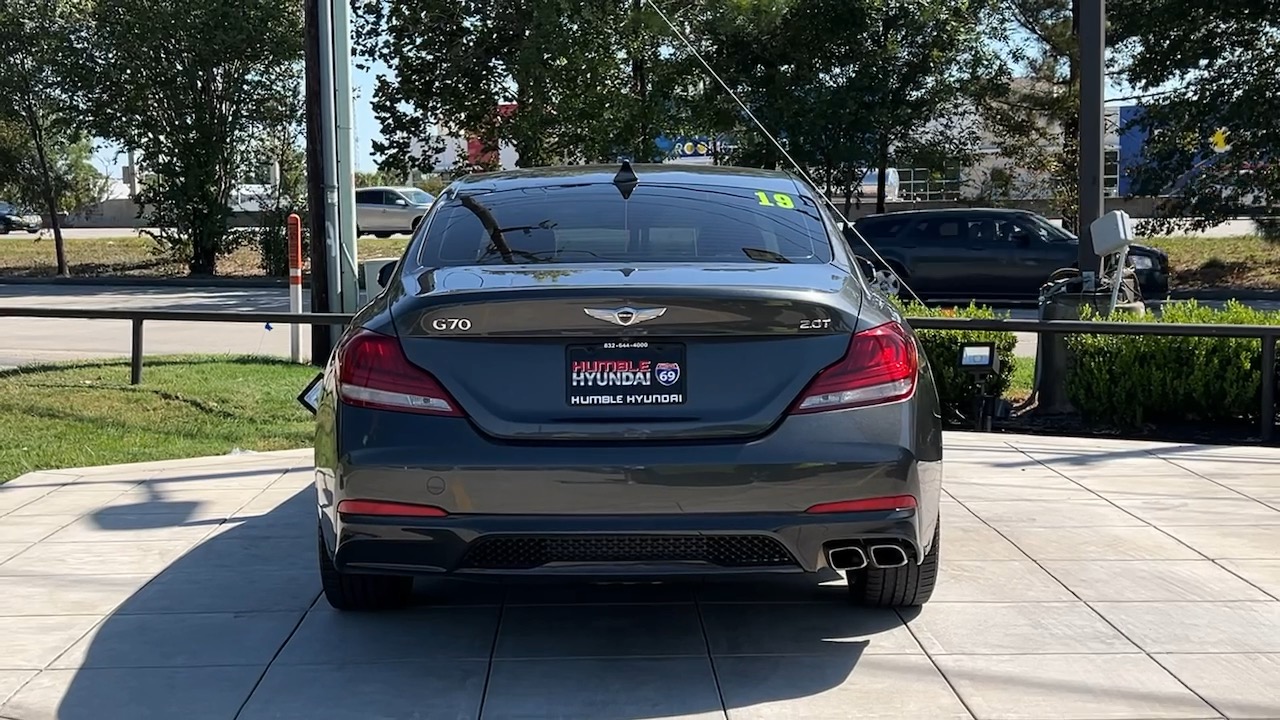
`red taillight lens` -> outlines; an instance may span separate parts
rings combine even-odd
[[[349,499],[340,501],[337,509],[340,514],[366,515],[399,517],[444,517],[449,514],[442,509],[434,506],[404,503]]]
[[[853,335],[847,352],[841,360],[825,369],[810,383],[793,407],[791,413],[809,413],[887,403],[910,397],[914,391],[919,367],[916,345],[902,326],[895,322],[889,322]]]
[[[360,330],[345,341],[338,351],[337,359],[338,393],[340,399],[347,404],[361,407],[446,416],[461,417],[462,413],[457,404],[434,376],[410,363],[404,354],[398,338],[366,330]]]
[[[818,514],[914,509],[918,506],[914,496],[908,495],[900,495],[823,503],[812,506],[805,513]]]

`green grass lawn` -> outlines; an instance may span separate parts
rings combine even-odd
[[[1013,374],[1010,386],[1004,395],[1005,398],[1015,402],[1021,402],[1030,396],[1034,385],[1035,358],[1027,357],[1015,357]]]
[[[1171,270],[1170,284],[1173,289],[1219,288],[1230,287],[1261,289],[1280,289],[1280,243],[1270,242],[1256,236],[1237,236],[1217,238],[1186,236],[1144,238],[1140,242],[1165,250],[1169,254]]]
[[[146,358],[142,385],[130,386],[128,361],[97,362],[27,367],[0,373],[0,483],[30,471],[226,454],[236,448],[261,451],[309,447],[314,437],[314,418],[296,402],[296,396],[317,372],[316,368],[270,359],[221,356],[166,357]]]

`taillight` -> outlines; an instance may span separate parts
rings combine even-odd
[[[346,499],[339,502],[337,509],[340,514],[362,515],[396,517],[445,517],[449,514],[442,509],[434,506],[406,503],[353,499]]]
[[[910,397],[914,391],[919,367],[916,345],[902,326],[895,322],[889,322],[854,334],[844,357],[818,374],[801,395],[791,410],[792,414],[817,412],[887,403]]]
[[[899,495],[822,503],[807,508],[805,512],[813,514],[845,513],[875,511],[899,511],[917,508],[917,502],[914,496],[908,495]]]
[[[410,363],[404,354],[398,338],[363,329],[346,339],[337,352],[338,397],[346,404],[370,408],[446,416],[461,417],[462,413],[457,404],[434,376]]]

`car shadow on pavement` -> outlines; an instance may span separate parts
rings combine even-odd
[[[0,717],[78,720],[321,718],[502,718],[555,717],[620,720],[660,717],[723,717],[724,709],[795,702],[836,689],[861,686],[853,669],[870,659],[876,667],[868,677],[885,679],[901,669],[903,683],[932,668],[896,612],[849,608],[845,589],[796,578],[693,579],[661,584],[587,584],[569,581],[503,582],[419,581],[414,607],[387,613],[338,613],[322,598],[316,566],[315,492],[309,487],[283,498],[273,509],[212,518],[193,501],[153,498],[151,508],[107,507],[88,516],[100,528],[102,573],[136,573],[134,588],[98,624],[0,707]]]

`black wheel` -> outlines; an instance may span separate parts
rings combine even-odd
[[[411,223],[411,232],[416,231],[416,230],[420,223],[423,218],[420,216],[413,219]]]
[[[395,609],[408,605],[411,599],[413,582],[411,577],[347,573],[340,572],[334,565],[322,533],[318,533],[318,556],[322,586],[326,599],[334,609],[346,611],[365,611]]]
[[[374,237],[381,239],[387,239],[392,237],[394,233],[386,232],[373,232]]]
[[[935,532],[931,546],[921,563],[909,562],[901,567],[878,569],[870,567],[848,574],[848,585],[851,602],[859,606],[890,608],[920,606],[927,602],[931,596],[937,579],[940,543],[940,522],[935,528]]]

